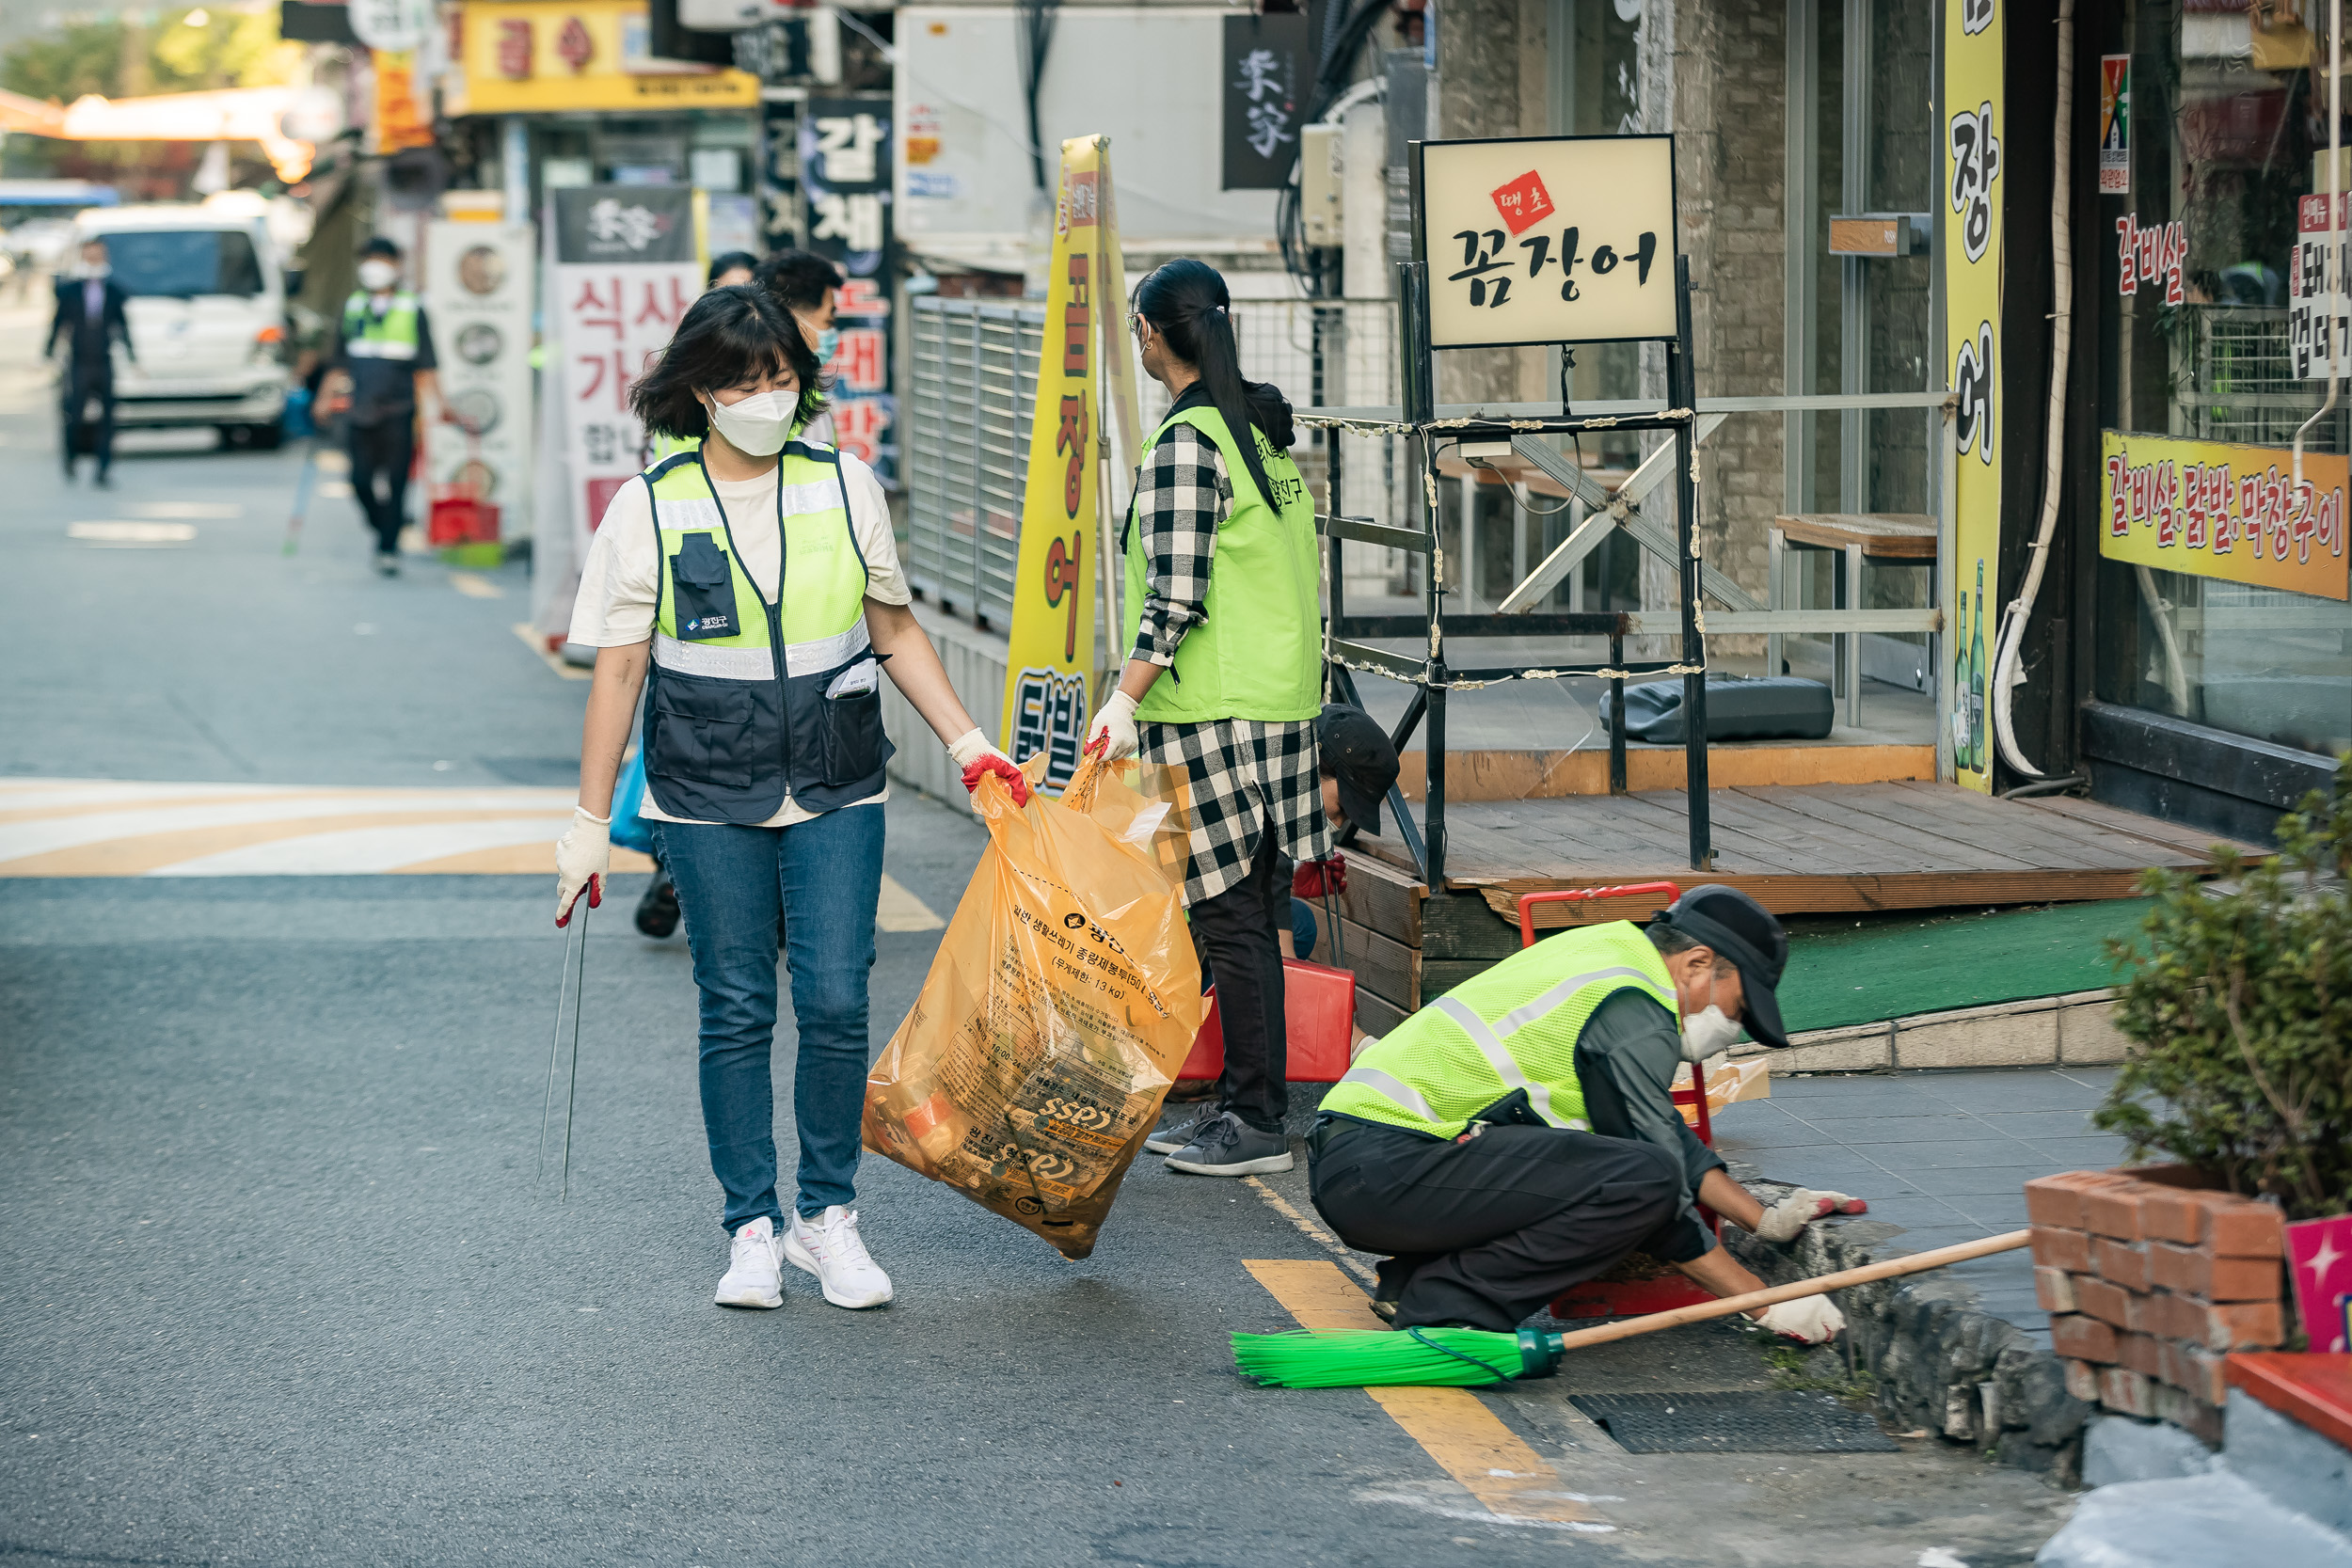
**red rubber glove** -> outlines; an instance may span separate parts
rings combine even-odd
[[[1030,788],[1025,776],[1015,764],[1001,754],[992,752],[980,756],[963,768],[961,778],[967,792],[975,792],[981,779],[992,774],[1005,780],[1016,806],[1025,806],[1030,798]]]
[[[1295,896],[1311,899],[1344,892],[1346,885],[1346,866],[1343,857],[1335,855],[1326,860],[1302,862],[1295,869],[1293,891]]]

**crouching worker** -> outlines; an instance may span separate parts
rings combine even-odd
[[[1566,1289],[1596,1276],[1636,1249],[1672,1263],[1720,1298],[1764,1287],[1718,1245],[1696,1210],[1700,1202],[1744,1228],[1784,1241],[1820,1213],[1850,1211],[1842,1195],[1800,1192],[1767,1213],[1686,1126],[1670,1095],[1679,1065],[1727,1051],[1741,1026],[1767,1047],[1787,1045],[1773,990],[1785,968],[1788,943],[1781,925],[1753,898],[1726,886],[1692,887],[1645,928],[1623,921],[1563,931],[1524,950],[1426,1006],[1364,1052],[1326,1099],[1309,1141],[1312,1202],[1348,1245],[1384,1255],[1374,1308],[1401,1327],[1456,1325],[1507,1332]],[[1808,1343],[1827,1340],[1843,1325],[1836,1307],[1817,1296],[1754,1313],[1762,1326]]]

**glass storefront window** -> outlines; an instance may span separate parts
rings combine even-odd
[[[2296,365],[2290,298],[2302,199],[2321,188],[2327,145],[2325,38],[2312,33],[2258,35],[2245,6],[2218,0],[2140,0],[2090,24],[2109,97],[2122,58],[2128,57],[2128,146],[2107,142],[2099,198],[2098,270],[2084,277],[2099,309],[2098,416],[2102,429],[2158,438],[2116,463],[2125,475],[2143,459],[2201,473],[2227,462],[2234,489],[2249,468],[2290,470],[2289,441],[2325,399],[2325,363]],[[2246,580],[2262,557],[2241,539],[2235,553],[2201,552],[2197,574],[2106,556],[2098,561],[2101,630],[2096,685],[2100,697],[2296,748],[2331,753],[2352,746],[2352,610],[2343,600]],[[2347,414],[2340,412],[2309,429],[2306,453],[2346,451]]]

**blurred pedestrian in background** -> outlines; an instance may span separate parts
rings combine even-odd
[[[1288,449],[1295,437],[1290,405],[1275,387],[1242,381],[1225,280],[1203,261],[1180,258],[1158,268],[1138,283],[1132,321],[1143,368],[1174,397],[1168,418],[1148,442],[1124,534],[1127,661],[1118,686],[1088,726],[1089,752],[1143,759],[1184,775],[1193,808],[1185,898],[1196,944],[1216,978],[1226,1055],[1216,1101],[1167,1160],[1172,1170],[1238,1177],[1293,1168],[1283,1120],[1287,1106],[1287,1042],[1280,935],[1291,928],[1291,861],[1323,860],[1327,836],[1318,783],[1314,722],[1321,709],[1320,572],[1311,500]]]
[[[846,281],[833,261],[805,250],[788,249],[772,255],[758,267],[758,280],[796,320],[821,370],[830,366],[837,349],[839,334],[834,323],[838,291]],[[832,446],[836,438],[831,412],[822,412],[812,418],[804,436],[809,440]]]
[[[112,278],[105,241],[94,238],[82,245],[78,265],[56,282],[56,308],[46,351],[55,356],[62,340],[67,348],[61,373],[61,451],[66,480],[73,480],[82,434],[87,430],[96,464],[96,484],[109,488],[116,404],[112,347],[119,342],[127,358],[136,359],[125,315],[125,290]]]
[[[425,310],[414,293],[401,288],[400,248],[391,240],[376,235],[362,245],[356,290],[345,304],[326,362],[329,370],[327,410],[344,412],[351,485],[376,537],[375,567],[387,578],[398,572],[398,539],[406,515],[406,490],[415,454],[416,426],[421,402],[431,404],[444,421],[455,420],[439,396],[433,343]]]
[[[755,282],[758,259],[746,251],[728,251],[713,257],[709,264],[707,286],[714,288],[744,285]]]

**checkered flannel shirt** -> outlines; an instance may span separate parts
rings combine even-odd
[[[1235,718],[1195,723],[1140,722],[1139,758],[1147,764],[1184,768],[1188,781],[1191,860],[1184,896],[1190,906],[1224,893],[1244,879],[1267,831],[1275,832],[1282,853],[1296,862],[1328,855],[1312,721],[1265,721]],[[1216,444],[1189,423],[1177,423],[1148,452],[1137,480],[1136,515],[1147,561],[1147,587],[1133,657],[1169,667],[1186,632],[1207,619],[1204,607],[1218,526],[1232,510],[1233,490]]]

